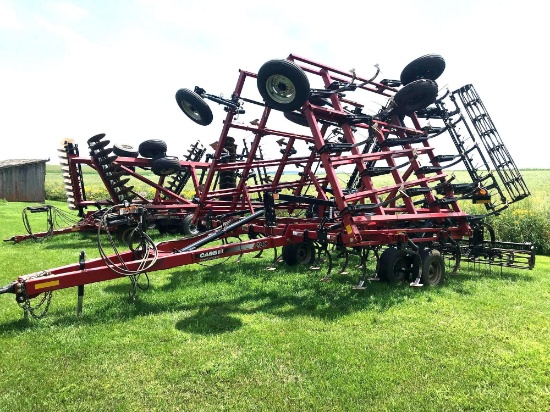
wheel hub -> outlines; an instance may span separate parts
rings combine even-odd
[[[433,261],[435,262],[432,262],[429,268],[428,275],[428,277],[431,283],[438,283],[439,279],[440,279],[442,270],[440,265],[439,262]]]
[[[268,78],[267,83],[267,92],[272,99],[279,103],[288,103],[293,101],[296,95],[296,90],[292,81],[285,76],[281,75],[273,75]]]
[[[200,115],[196,109],[195,110],[194,106],[186,102],[183,101],[180,103],[182,108],[185,112],[187,114],[191,117],[196,120],[200,120]]]

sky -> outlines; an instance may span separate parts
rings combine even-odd
[[[190,144],[199,139],[206,144],[218,139],[224,117],[223,107],[211,102],[215,122],[206,128],[191,122],[177,106],[174,96],[177,89],[201,86],[210,94],[230,96],[235,86],[239,69],[255,72],[268,60],[282,58],[292,53],[338,68],[355,70],[366,77],[373,72],[373,65],[378,64],[382,71],[379,77],[397,79],[404,66],[419,56],[435,53],[445,57],[446,70],[436,82],[453,90],[473,83],[505,144],[519,168],[550,168],[550,137],[542,124],[550,96],[548,73],[548,42],[550,31],[542,1],[474,0],[319,1],[197,0],[79,0],[68,1],[28,0],[0,0],[0,159],[51,159],[51,163],[58,163],[57,148],[61,139],[72,138],[83,148],[88,137],[104,132],[112,142],[137,146],[146,139],[166,140],[171,155],[184,154]]]

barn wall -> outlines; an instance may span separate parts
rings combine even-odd
[[[28,164],[12,167],[0,168],[0,198],[10,201],[33,202],[39,202],[43,203],[45,200],[45,168],[46,166],[44,162]]]

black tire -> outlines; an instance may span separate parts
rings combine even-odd
[[[287,60],[270,60],[262,65],[258,72],[257,81],[257,86],[260,93],[267,105],[273,109],[288,112],[296,110],[302,107],[304,103],[308,100],[310,92],[310,86],[309,81],[305,73],[302,69],[292,62]]]
[[[318,96],[313,96],[309,98],[310,103],[314,105],[322,107],[327,105],[330,101],[328,97],[327,98],[323,98]]]
[[[157,229],[160,234],[175,234],[176,229],[175,231],[176,226],[173,224],[171,219],[158,219],[155,221],[155,225]]]
[[[153,162],[161,158],[167,157],[166,153],[164,150],[163,152],[159,152],[155,154],[155,155],[151,157],[151,161]]]
[[[435,249],[425,249],[420,252],[420,256],[422,261],[421,270],[421,281],[424,285],[433,286],[441,285],[444,281],[445,277],[445,262],[439,251]]]
[[[309,265],[314,262],[316,253],[315,248],[312,242],[301,242],[292,244],[284,245],[282,249],[282,258],[285,263],[291,266],[298,264]]]
[[[437,85],[434,81],[427,79],[421,79],[408,84],[397,92],[393,99],[395,104],[394,111],[395,114],[407,115],[425,108],[437,100],[438,89]]]
[[[390,283],[395,283],[404,281],[408,276],[411,270],[411,264],[410,259],[407,259],[407,253],[402,250],[391,247],[383,251],[380,258],[378,270],[378,275],[381,280]]]
[[[154,174],[160,176],[167,176],[175,173],[179,171],[181,167],[178,157],[163,157],[157,159],[152,162],[151,169]]]
[[[193,215],[187,215],[181,220],[180,227],[180,233],[186,236],[193,236],[198,235],[199,231],[196,225],[194,224],[193,219]]]
[[[219,188],[222,190],[235,188],[237,185],[237,175],[235,170],[226,170],[219,172]],[[224,146],[227,155],[221,161],[223,164],[236,162],[236,151],[237,147],[235,143],[235,138],[228,136]],[[233,195],[226,195],[224,196],[220,196],[220,200],[229,201],[233,199]]]
[[[138,150],[140,155],[145,158],[151,158],[160,153],[164,153],[167,151],[167,147],[166,143],[162,140],[155,139],[151,139],[142,142],[139,146]]]
[[[181,89],[176,92],[175,97],[178,105],[185,115],[198,124],[204,126],[208,125],[212,122],[213,118],[212,112],[206,101],[198,94],[188,89]]]
[[[285,112],[284,115],[285,118],[290,121],[301,126],[308,127],[309,127],[309,125],[306,118],[303,114],[294,112]]]
[[[139,155],[139,153],[133,146],[125,144],[114,144],[113,149],[113,153],[117,155],[117,156],[126,157],[137,158]]]
[[[118,226],[116,233],[117,238],[126,246],[130,246],[137,238],[138,236],[136,232],[135,233],[136,226],[123,225],[119,227]]]
[[[442,74],[445,69],[446,64],[442,56],[435,54],[428,54],[418,58],[409,63],[403,70],[400,76],[401,84],[404,86],[416,80],[423,79],[427,79],[435,81]]]

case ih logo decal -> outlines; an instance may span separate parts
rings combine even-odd
[[[223,254],[223,249],[218,249],[220,250],[215,250],[207,252],[204,252],[197,255],[195,257],[200,260],[206,260],[211,259],[215,257],[219,256]]]
[[[237,252],[242,252],[251,250],[256,249],[261,249],[267,247],[268,243],[267,241],[261,241],[253,244],[235,245],[225,247],[220,249],[212,250],[195,254],[194,257],[196,261],[204,261],[213,259],[218,258],[224,255],[229,255],[234,254]]]

